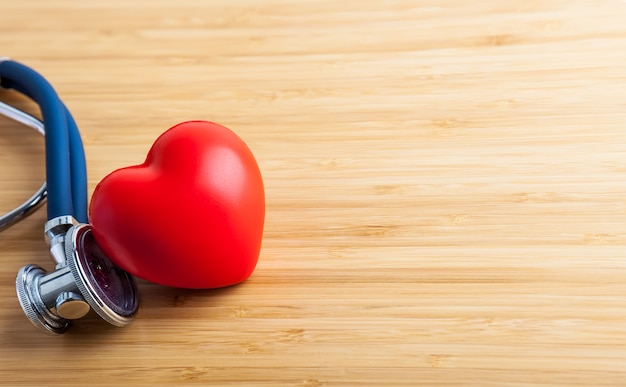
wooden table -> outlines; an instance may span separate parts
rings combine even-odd
[[[168,127],[188,119],[209,119],[230,127],[248,143],[259,163],[266,183],[267,215],[261,259],[253,276],[241,285],[220,290],[194,291],[167,288],[140,281],[142,307],[134,323],[123,329],[111,327],[92,314],[76,323],[69,333],[56,338],[40,334],[25,318],[15,297],[14,280],[18,268],[32,262],[52,269],[42,234],[45,210],[0,235],[0,385],[99,385],[386,386],[403,385],[490,386],[551,385],[626,385],[626,1],[458,1],[232,1],[170,0],[146,1],[0,1],[0,53],[35,67],[52,82],[79,122],[88,158],[90,194],[100,179],[116,168],[142,162],[153,140]],[[44,177],[42,139],[22,126],[0,119],[0,211],[7,211],[36,189]],[[34,113],[35,107],[13,94],[2,91],[2,98]]]

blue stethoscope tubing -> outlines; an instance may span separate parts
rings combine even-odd
[[[85,155],[82,140],[76,123],[71,114],[48,81],[36,71],[18,62],[8,59],[2,59],[0,63],[0,87],[12,89],[23,94],[33,100],[39,106],[45,129],[45,144],[46,180],[48,193],[47,198],[47,215],[49,220],[64,216],[73,216],[79,223],[88,223],[87,175]]]

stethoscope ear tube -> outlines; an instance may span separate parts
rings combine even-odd
[[[50,253],[56,264],[53,272],[48,273],[38,265],[28,265],[20,269],[16,278],[16,290],[20,304],[28,319],[42,331],[54,335],[63,333],[71,326],[71,321],[82,317],[92,309],[108,323],[117,326],[125,326],[132,320],[138,308],[138,294],[135,282],[132,276],[113,265],[97,244],[87,223],[87,185],[85,157],[81,139],[75,121],[50,84],[40,75],[33,70],[16,62],[0,58],[0,86],[14,89],[32,99],[40,106],[43,122],[0,101],[0,113],[36,129],[45,136],[46,148],[46,183],[27,201],[12,211],[0,217],[0,230],[13,224],[31,213],[48,198],[48,220],[45,225],[45,234],[50,247]]]
[[[46,160],[46,178],[48,186],[48,219],[70,214],[83,223],[87,223],[87,188],[86,165],[82,141],[74,120],[54,89],[45,78],[32,69],[20,63],[5,59],[0,62],[0,86],[17,91],[36,102],[40,108],[45,126]]]
[[[42,205],[44,204],[47,197],[47,187],[45,181],[41,186],[32,196],[19,206],[0,217],[0,231],[1,231],[20,221],[32,213]],[[0,101],[0,114],[34,129],[40,134],[45,136],[45,131],[43,122],[35,117]]]

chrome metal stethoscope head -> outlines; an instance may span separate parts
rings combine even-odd
[[[27,265],[18,272],[16,279],[16,288],[20,304],[26,315],[34,325],[44,332],[52,334],[63,334],[71,326],[71,321],[83,317],[92,309],[102,318],[110,324],[121,327],[129,324],[138,309],[138,294],[134,279],[131,275],[114,266],[98,246],[88,225],[84,224],[72,225],[67,218],[47,222],[48,236],[52,236],[51,253],[57,262],[54,272],[47,273],[37,265]],[[62,252],[63,256],[57,255],[57,251]]]
[[[115,266],[101,250],[95,240],[88,224],[80,224],[71,216],[59,216],[45,223],[45,235],[50,247],[50,254],[55,262],[54,271],[48,273],[39,266],[33,264],[25,266],[19,270],[16,279],[16,289],[20,305],[31,322],[43,332],[54,335],[66,332],[74,320],[82,317],[92,310],[109,323],[116,326],[125,326],[132,320],[138,308],[138,291],[133,277]],[[7,228],[32,213],[45,202],[47,195],[45,182],[34,195],[18,207],[0,217],[0,230]],[[0,114],[31,127],[45,136],[44,124],[40,120],[0,101]]]

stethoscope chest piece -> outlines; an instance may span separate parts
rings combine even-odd
[[[22,309],[33,324],[46,333],[55,334],[62,334],[71,326],[71,320],[81,318],[92,309],[104,320],[115,326],[124,326],[130,322],[138,309],[138,292],[133,277],[112,264],[99,248],[88,225],[82,224],[69,228],[63,237],[65,260],[57,264],[53,272],[47,273],[37,265],[27,265],[20,270],[16,278],[16,289]]]

